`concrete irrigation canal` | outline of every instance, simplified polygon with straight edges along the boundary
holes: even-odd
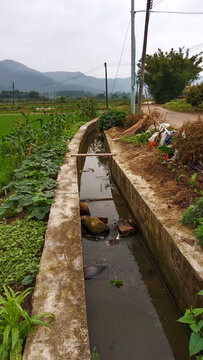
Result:
[[[55,204],[52,205],[45,240],[45,244],[34,294],[33,313],[48,311],[55,313],[56,321],[51,330],[41,327],[27,341],[23,358],[27,360],[80,360],[87,360],[91,358],[91,350],[96,347],[102,360],[168,360],[175,359],[179,360],[188,359],[188,347],[189,337],[184,326],[176,321],[180,314],[175,304],[177,304],[181,312],[192,304],[198,306],[198,299],[192,296],[202,288],[202,276],[198,262],[188,258],[188,253],[179,248],[171,233],[148,205],[145,196],[133,190],[135,181],[122,171],[116,156],[93,156],[83,157],[70,155],[87,152],[92,153],[100,152],[117,153],[107,135],[106,140],[106,150],[100,138],[95,137],[96,119],[80,129],[69,146],[72,153],[68,153],[58,178],[59,186],[56,191]],[[81,235],[80,200],[86,201],[92,217],[108,218],[108,231],[100,234],[94,234],[83,226]],[[135,220],[142,235],[136,230],[118,238],[118,225],[129,223],[133,228]],[[114,180],[119,188],[119,192],[110,176],[110,167]],[[163,278],[161,278],[154,261],[158,266]],[[83,224],[89,217],[83,218]],[[176,234],[181,235],[177,229]]]

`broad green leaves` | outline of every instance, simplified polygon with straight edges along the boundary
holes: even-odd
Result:
[[[55,201],[53,200],[54,194],[54,189],[57,185],[56,180],[55,179],[60,168],[60,164],[66,150],[66,143],[62,140],[60,143],[56,142],[43,146],[42,146],[27,159],[22,162],[21,167],[15,170],[15,179],[8,185],[2,188],[6,193],[8,190],[14,193],[4,201],[0,208],[0,216],[7,216],[22,212],[24,210],[26,210],[28,219],[35,218],[42,221],[49,212],[51,204]]]
[[[203,314],[203,308],[194,308],[194,310],[191,306],[191,309],[187,309],[183,317],[179,318],[178,321],[189,325],[192,331],[190,338],[189,346],[189,350],[190,356],[196,355],[197,354],[203,350],[203,335],[202,337],[203,321],[200,315]],[[201,355],[196,357],[197,360],[202,360],[202,356]],[[198,295],[203,295],[203,290],[198,291]]]
[[[126,117],[126,115],[124,112],[113,110],[109,110],[101,115],[99,118],[98,123],[98,127],[100,131],[109,129],[110,128],[116,126],[122,126],[124,121]]]

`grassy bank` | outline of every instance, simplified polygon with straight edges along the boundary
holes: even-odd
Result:
[[[203,113],[203,101],[199,107],[195,107],[188,103],[187,102],[185,99],[175,99],[177,100],[173,100],[164,104],[163,107],[164,108],[172,111],[183,112],[197,113],[199,112]]]

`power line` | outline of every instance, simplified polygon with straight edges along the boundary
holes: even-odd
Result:
[[[195,45],[194,45],[190,47],[189,48],[190,53],[191,52],[201,50],[203,47],[203,43]]]
[[[184,12],[168,11],[162,11],[146,10],[138,10],[134,12],[137,13],[145,12],[156,13],[171,14],[178,14],[193,15],[203,15],[203,12]]]
[[[163,0],[158,0],[154,2],[153,8],[161,3]]]
[[[122,58],[126,42],[128,34],[130,23],[130,19],[127,27],[127,30],[125,36],[123,45],[119,61],[117,70],[116,74],[112,88],[112,94],[114,90],[114,89],[118,74]]]

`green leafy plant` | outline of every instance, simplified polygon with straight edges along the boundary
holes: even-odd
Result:
[[[159,146],[159,150],[160,150],[165,154],[173,155],[174,151],[172,148],[164,144],[163,146]]]
[[[139,134],[131,135],[125,135],[122,137],[122,141],[124,142],[131,143],[136,146],[147,144],[148,144],[148,140],[155,131],[154,129],[153,131],[147,132],[143,132]]]
[[[109,128],[113,127],[118,126],[122,127],[125,119],[126,117],[126,113],[122,112],[123,111],[109,110],[101,115],[99,118],[98,123],[98,127],[100,131],[109,129]]]
[[[30,263],[28,267],[30,274],[25,277],[21,282],[21,285],[26,286],[26,285],[30,285],[36,277],[38,273],[39,266],[40,265],[34,262],[33,262],[31,263]]]
[[[97,349],[95,346],[92,350],[91,356],[91,360],[100,360],[100,356],[98,352],[97,353]]]
[[[203,308],[194,308],[193,310],[192,306],[190,309],[187,309],[183,317],[179,318],[177,321],[184,323],[189,325],[192,332],[190,338],[189,346],[189,350],[190,356],[196,355],[200,353],[203,349],[203,319],[200,317],[203,312]],[[195,358],[198,360],[202,360],[203,356],[199,355]],[[203,295],[203,290],[202,290],[197,294],[201,296]]]
[[[35,220],[27,221],[17,220],[7,225],[5,221],[0,222],[0,269],[1,269],[0,276],[0,292],[3,285],[8,285],[18,287],[27,275],[32,275],[33,279],[35,275],[34,271],[38,266],[42,249],[44,244],[44,235],[46,227],[46,223],[42,221],[33,221]],[[34,270],[33,264],[36,268]]]
[[[5,297],[0,296],[0,339],[2,342],[0,346],[0,358],[3,360],[22,360],[22,353],[23,345],[28,335],[32,333],[36,325],[42,325],[51,328],[50,324],[46,322],[40,319],[44,317],[49,317],[53,323],[55,318],[53,313],[46,312],[30,317],[27,311],[23,310],[21,305],[24,300],[30,293],[32,289],[26,289],[23,293],[15,292],[9,287],[4,286],[4,293]]]
[[[5,193],[12,190],[12,195],[5,200],[0,207],[0,216],[9,216],[10,212],[19,213],[26,209],[28,219],[35,218],[41,220],[45,218],[46,214],[49,213],[51,204],[54,203],[53,196],[54,198],[54,189],[57,184],[55,179],[60,168],[60,165],[64,155],[67,150],[67,146],[65,141],[61,140],[60,142],[54,142],[44,145],[39,146],[29,157],[28,159],[22,161],[21,167],[15,170],[15,179],[9,184],[1,189],[5,191]]]
[[[195,230],[194,232],[197,237],[199,240],[199,245],[203,246],[203,196],[201,196],[195,203],[189,207],[184,211],[182,220],[182,224],[184,224],[192,226]]]
[[[197,192],[197,188],[196,190],[194,186],[195,185],[197,177],[197,173],[193,173],[192,178],[191,176],[190,184],[194,191],[195,192]]]
[[[186,174],[180,174],[177,178],[176,180],[179,181],[181,181],[182,178],[186,176]]]
[[[111,285],[116,287],[119,288],[123,286],[123,281],[121,280],[111,280],[110,283]]]

